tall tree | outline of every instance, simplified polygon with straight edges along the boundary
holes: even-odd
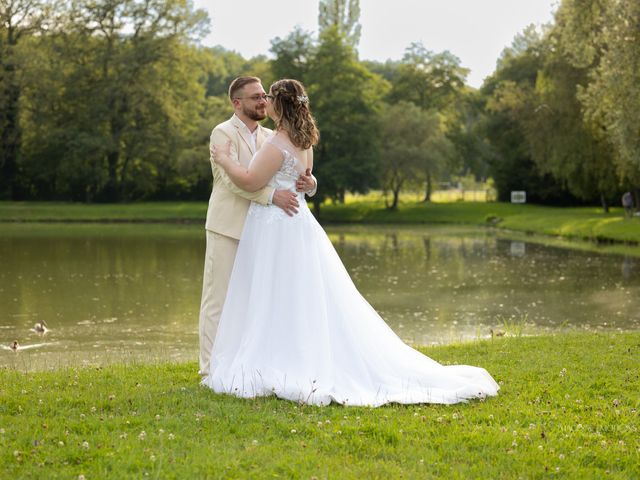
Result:
[[[20,101],[22,84],[19,73],[19,67],[21,60],[18,53],[18,45],[27,37],[43,30],[46,25],[46,20],[51,18],[51,2],[37,0],[0,0],[0,198],[14,199],[16,177],[18,172],[18,158],[20,150],[22,133],[20,126]]]
[[[595,201],[599,199],[606,213],[611,200],[619,190],[612,149],[596,130],[591,122],[585,122],[582,107],[578,98],[578,93],[588,82],[588,69],[572,66],[556,46],[556,35],[549,35],[545,41],[548,45],[545,55],[544,64],[538,75],[535,92],[536,105],[532,105],[533,113],[527,112],[521,119],[534,161],[542,172],[549,173],[565,184],[571,193],[582,200]]]
[[[75,2],[67,13],[68,24],[53,36],[35,41],[24,74],[29,76],[29,90],[22,100],[26,108],[25,124],[29,133],[24,146],[24,168],[29,171],[35,195],[86,201],[109,201],[139,198],[165,198],[187,188],[176,173],[176,160],[197,128],[204,96],[204,80],[201,75],[202,59],[189,42],[189,36],[197,34],[205,19],[202,13],[190,10],[189,4],[180,0],[103,0]]]
[[[401,189],[410,184],[414,186],[424,185],[425,191],[424,201],[430,201],[435,179],[443,173],[452,155],[452,146],[445,134],[441,115],[434,110],[426,111],[406,100],[387,107],[381,118],[381,133],[385,140],[381,148],[381,182],[386,201],[386,195],[389,190],[392,196],[391,204],[387,202],[387,208],[393,210],[397,209]]]
[[[312,201],[318,214],[322,198],[329,197],[338,201],[343,200],[346,191],[365,192],[376,185],[378,160],[378,121],[382,98],[388,89],[386,81],[372,74],[357,61],[354,50],[337,28],[333,27],[322,32],[317,52],[310,67],[308,84],[313,110],[317,120],[321,135],[314,162],[314,169],[322,187]]]
[[[355,48],[359,42],[361,34],[361,25],[359,24],[360,12],[359,0],[320,0],[319,7],[319,28],[321,33],[334,27],[344,37],[348,44]]]
[[[543,173],[534,161],[523,120],[533,115],[539,104],[535,90],[539,71],[543,68],[544,54],[543,36],[535,28],[529,27],[516,37],[511,46],[506,48],[499,59],[497,69],[485,82],[482,88],[482,92],[486,100],[487,119],[485,125],[486,133],[493,150],[489,164],[489,169],[495,183],[499,200],[508,201],[512,190],[525,190],[529,201],[544,203],[568,202],[573,199],[561,182],[548,173]]]
[[[617,169],[623,180],[637,187],[640,183],[640,95],[638,87],[640,80],[640,8],[639,2],[610,0],[564,0],[556,15],[561,47],[576,68],[587,68],[589,72],[589,82],[581,87],[578,94],[585,113],[585,118],[613,147]]]
[[[275,78],[293,78],[306,83],[307,81],[309,68],[316,51],[316,46],[311,33],[304,31],[300,27],[296,27],[287,37],[283,38],[277,37],[271,41],[271,52],[276,56],[271,65]]]
[[[457,100],[464,86],[469,70],[461,66],[460,60],[448,51],[436,53],[426,49],[422,43],[412,43],[406,50],[402,62],[398,67],[398,73],[390,93],[391,101],[409,100],[424,110],[433,109],[443,110],[453,105]]]
[[[100,196],[105,200],[112,201],[123,199],[125,185],[131,170],[141,165],[137,160],[144,158],[140,149],[141,145],[152,145],[159,137],[154,134],[174,128],[181,121],[176,102],[189,101],[183,95],[188,94],[184,84],[179,91],[173,83],[185,79],[179,72],[183,50],[180,45],[188,38],[202,34],[206,28],[206,15],[201,11],[193,11],[189,3],[178,0],[101,0],[78,2],[72,13],[74,19],[75,37],[84,41],[75,44],[79,55],[88,65],[78,72],[85,78],[84,85],[89,89],[85,93],[95,100],[94,119],[104,138],[104,153],[107,169],[107,179]],[[161,165],[168,162],[175,144],[163,142],[167,151],[153,150],[153,155]],[[157,181],[165,185],[169,178],[162,168],[156,169]]]

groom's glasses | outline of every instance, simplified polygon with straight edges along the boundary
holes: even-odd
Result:
[[[255,102],[262,100],[266,101],[270,96],[271,95],[263,94],[258,94],[247,97],[234,97],[237,99],[249,99]]]

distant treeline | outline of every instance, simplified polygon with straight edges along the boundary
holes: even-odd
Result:
[[[526,190],[530,200],[542,203],[615,202],[620,194],[640,184],[640,3],[611,0],[562,0],[553,24],[542,29],[526,28],[501,55],[496,70],[478,91],[465,84],[468,71],[450,51],[434,52],[419,43],[409,45],[402,60],[382,62],[360,61],[356,52],[360,33],[358,1],[320,0],[318,35],[297,29],[285,37],[271,40],[271,57],[242,58],[239,54],[219,48],[205,48],[198,44],[210,25],[206,14],[184,0],[79,0],[71,3],[40,0],[0,0],[0,198],[105,202],[162,199],[206,199],[210,192],[211,176],[207,144],[212,127],[233,113],[226,94],[229,81],[242,74],[261,76],[266,89],[277,78],[298,78],[306,84],[321,133],[314,170],[321,184],[317,207],[325,197],[341,202],[346,192],[364,192],[376,187],[386,192],[389,208],[395,208],[403,188],[422,189],[428,201],[434,184],[471,173],[480,180],[493,179],[500,199],[507,199],[511,190]]]

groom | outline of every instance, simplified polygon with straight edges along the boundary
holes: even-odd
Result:
[[[236,253],[245,218],[251,201],[263,204],[273,204],[281,208],[290,216],[296,214],[299,206],[296,193],[286,190],[275,190],[269,186],[252,193],[241,190],[231,181],[223,169],[217,166],[210,156],[213,176],[213,187],[209,202],[206,223],[206,247],[201,306],[199,318],[199,337],[200,341],[199,372],[204,379],[209,373],[210,356]],[[252,157],[272,131],[261,126],[258,122],[266,118],[266,94],[258,77],[237,77],[229,86],[229,95],[235,114],[228,120],[215,127],[210,138],[210,146],[223,145],[231,140],[231,155],[237,163],[247,167]],[[310,195],[315,194],[317,183],[311,174],[300,176],[296,188]]]

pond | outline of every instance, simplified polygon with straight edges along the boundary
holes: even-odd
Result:
[[[328,234],[361,292],[405,341],[414,344],[448,343],[500,335],[534,334],[572,330],[637,330],[640,326],[640,258],[571,248],[579,245],[509,234],[490,229],[451,226],[385,227],[371,226],[328,226]],[[0,365],[24,369],[158,359],[191,360],[197,359],[197,329],[204,248],[204,232],[201,226],[152,224],[0,224]],[[35,322],[45,321],[49,330],[45,335],[33,330]],[[22,348],[15,353],[7,346],[16,339]]]

